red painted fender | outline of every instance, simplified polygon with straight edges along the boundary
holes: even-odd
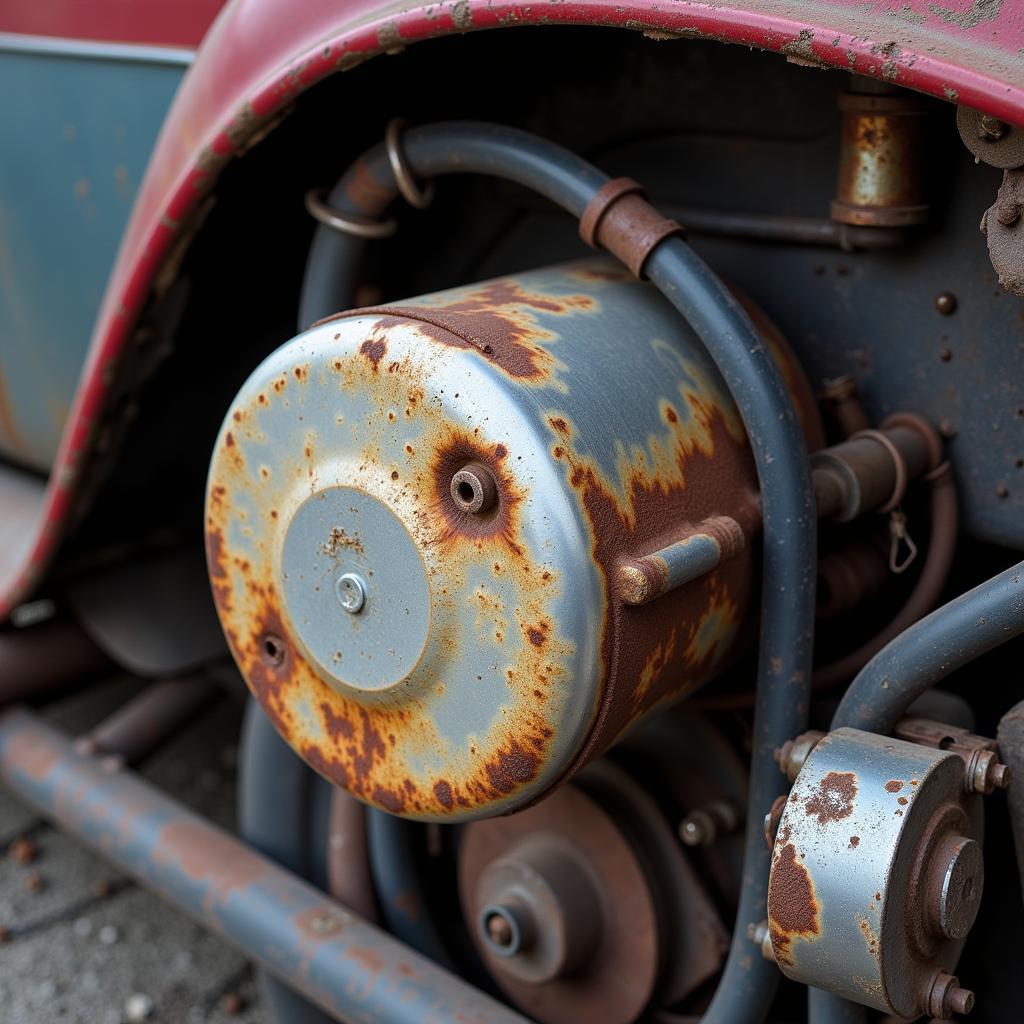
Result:
[[[68,423],[26,557],[0,580],[0,620],[28,593],[43,572],[62,533],[82,473],[86,471],[89,439],[106,400],[112,367],[131,332],[157,272],[185,222],[221,170],[274,115],[314,83],[376,55],[439,35],[526,24],[600,25],[730,42],[784,53],[793,60],[877,77],[979,109],[1024,126],[1024,5],[1014,0],[825,0],[737,0],[733,3],[647,0],[460,0],[416,6],[367,0],[304,0],[231,0],[205,38],[163,127],[107,288]]]

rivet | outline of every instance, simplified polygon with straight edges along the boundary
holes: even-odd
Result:
[[[368,589],[366,582],[357,573],[349,572],[341,575],[335,583],[335,592],[338,600],[344,610],[350,614],[357,614],[361,612],[366,604]]]

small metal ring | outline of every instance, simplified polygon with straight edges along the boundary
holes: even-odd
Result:
[[[424,209],[432,203],[434,196],[433,182],[428,182],[426,186],[421,188],[412,173],[401,145],[401,133],[405,126],[403,119],[395,118],[390,121],[386,127],[384,139],[387,156],[398,189],[403,198],[414,208]]]
[[[879,514],[888,513],[900,505],[905,494],[908,482],[908,475],[905,462],[899,450],[889,437],[879,430],[868,429],[859,431],[852,436],[851,440],[862,437],[873,439],[884,447],[892,459],[895,471],[895,479],[893,491],[886,503],[877,510]]]
[[[383,220],[375,220],[344,214],[328,204],[326,189],[318,188],[307,192],[305,198],[305,208],[310,215],[321,224],[345,234],[367,239],[380,239],[392,236],[397,229],[397,223],[393,217]]]
[[[946,459],[921,477],[922,481],[930,484],[939,481],[948,476],[952,477],[952,468],[950,460]]]

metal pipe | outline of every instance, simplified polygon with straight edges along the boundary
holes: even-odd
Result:
[[[87,675],[110,666],[109,659],[77,624],[63,618],[20,629],[0,631],[0,707],[13,702],[31,700],[51,693]]]
[[[906,243],[908,236],[906,229],[857,226],[817,217],[806,217],[666,206],[662,211],[682,223],[690,234],[742,238],[761,241],[778,242],[839,248],[844,251],[889,249]]]
[[[866,1024],[867,1012],[864,1006],[840,998],[831,993],[813,986],[808,986],[808,1020],[814,1024]]]
[[[134,765],[141,761],[209,705],[219,690],[207,677],[195,676],[189,678],[164,680],[150,685],[76,742],[76,749],[82,754],[116,756],[125,764]]]
[[[705,575],[742,550],[745,544],[745,535],[739,523],[727,516],[715,516],[703,522],[684,537],[658,550],[622,563],[618,568],[619,586],[622,599],[627,604],[641,606],[673,590]]]
[[[850,684],[832,720],[831,728],[849,727],[885,734],[892,730],[914,700],[948,674],[1024,632],[1024,566],[1022,562],[940,607],[895,638],[872,659]]]
[[[1009,710],[1002,718],[998,727],[997,737],[1000,760],[1011,770],[1011,781],[1006,793],[1022,892],[1024,894],[1024,700]]]
[[[910,594],[904,604],[886,627],[859,647],[836,661],[814,672],[813,685],[817,688],[832,686],[848,679],[861,669],[887,644],[916,622],[933,608],[947,581],[955,553],[959,519],[957,496],[951,468],[947,464],[944,470],[936,473],[930,481],[931,534],[924,566]]]
[[[14,794],[147,885],[341,1021],[424,1022],[527,1024],[525,1019],[414,952],[314,888],[125,770],[106,771],[98,759],[76,753],[71,740],[26,710],[15,707],[0,716],[0,776]]]
[[[759,823],[784,786],[773,760],[773,749],[805,728],[809,701],[815,608],[817,518],[804,439],[792,400],[771,353],[735,296],[685,242],[674,236],[662,242],[647,259],[644,271],[695,330],[719,369],[738,408],[750,440],[761,489],[763,529],[762,617],[748,823]],[[609,177],[577,155],[523,131],[495,125],[457,122],[414,128],[402,135],[402,148],[413,175],[420,180],[453,173],[482,173],[517,182],[579,217]],[[767,894],[768,852],[756,824],[747,827],[742,892],[726,969],[704,1021],[709,1024],[763,1021],[780,976],[774,966],[760,959],[746,936],[746,924],[762,919]],[[322,227],[317,230],[307,264],[300,307],[303,326],[349,305],[364,241]],[[385,146],[380,144],[360,158],[331,192],[330,203],[344,213],[371,218],[380,216],[399,192]]]

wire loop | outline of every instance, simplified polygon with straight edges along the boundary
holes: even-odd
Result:
[[[396,118],[390,121],[386,127],[384,139],[387,156],[398,189],[403,198],[416,209],[424,209],[432,203],[434,196],[434,186],[432,181],[428,182],[425,187],[421,187],[412,173],[401,144],[401,134],[406,125],[402,119]]]
[[[342,233],[365,239],[380,239],[392,236],[397,229],[397,223],[393,217],[382,220],[374,220],[343,213],[327,202],[327,189],[317,188],[307,192],[305,198],[305,209],[319,223]]]

